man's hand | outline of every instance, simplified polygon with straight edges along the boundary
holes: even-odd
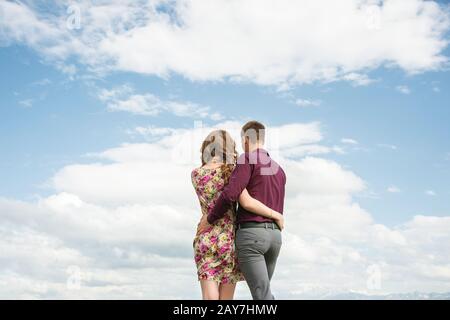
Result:
[[[204,232],[210,228],[212,226],[208,223],[207,218],[207,214],[204,214],[201,219],[200,223],[198,224],[197,231],[197,235],[198,235]]]
[[[281,214],[273,210],[274,214],[272,218],[276,224],[277,224],[281,231],[284,229],[284,216]]]

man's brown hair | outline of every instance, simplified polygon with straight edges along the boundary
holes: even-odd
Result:
[[[249,138],[250,142],[255,144],[256,142],[264,143],[265,139],[265,126],[261,123],[257,121],[249,121],[242,127],[241,136],[244,137],[244,136]]]

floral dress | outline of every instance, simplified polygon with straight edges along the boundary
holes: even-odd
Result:
[[[198,280],[212,280],[222,284],[232,284],[244,280],[242,274],[239,269],[234,245],[235,233],[235,210],[234,208],[227,211],[223,218],[216,221],[211,227],[195,237],[193,243],[198,276]],[[192,182],[198,196],[203,214],[208,214],[209,209],[213,207],[224,186],[221,167],[213,169],[203,168],[194,169],[191,174]]]

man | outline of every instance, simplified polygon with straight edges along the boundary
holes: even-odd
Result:
[[[236,167],[231,176],[228,184],[223,190],[214,207],[210,211],[206,221],[202,221],[203,227],[208,223],[213,224],[217,220],[221,218],[233,203],[237,202],[243,190],[247,189],[250,195],[261,202],[274,211],[283,212],[286,176],[283,170],[275,161],[271,159],[269,153],[263,148],[265,140],[265,126],[257,121],[251,121],[244,125],[241,132],[242,144],[245,153],[239,157]],[[254,300],[274,300],[270,287],[270,281],[273,275],[276,263],[282,243],[281,230],[272,219],[254,214],[239,205],[237,213],[236,247],[239,264],[249,287]]]

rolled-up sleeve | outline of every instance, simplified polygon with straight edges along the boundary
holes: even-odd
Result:
[[[238,201],[239,197],[242,192],[247,186],[250,180],[252,170],[251,166],[248,161],[238,161],[238,163],[233,171],[228,183],[223,190],[221,194],[217,200],[214,207],[210,209],[207,219],[210,224],[212,224],[219,219],[223,217],[232,204],[233,203]]]

